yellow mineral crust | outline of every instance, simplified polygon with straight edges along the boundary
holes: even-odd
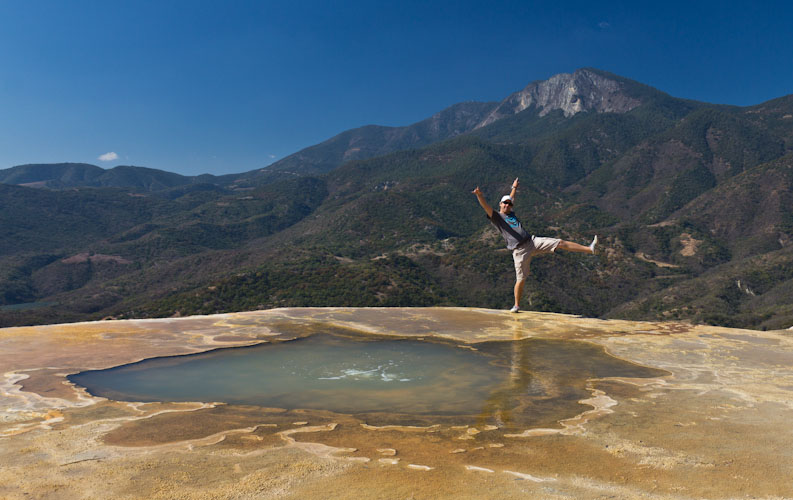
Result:
[[[0,498],[192,499],[217,498],[457,498],[793,498],[793,332],[763,332],[669,323],[609,321],[546,313],[519,313],[463,308],[292,308],[198,317],[101,322],[0,329]],[[315,411],[226,405],[210,401],[187,403],[149,403],[119,402],[94,397],[65,380],[66,375],[86,370],[106,368],[158,356],[184,355],[219,348],[285,340],[322,331],[352,331],[362,334],[450,338],[472,349],[485,340],[565,339],[589,342],[624,360],[664,371],[669,375],[652,379],[604,378],[587,380],[588,397],[580,400],[580,414],[535,428],[508,430],[492,420],[429,419],[397,425],[368,422],[365,417]]]

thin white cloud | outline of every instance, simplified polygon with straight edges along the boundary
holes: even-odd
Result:
[[[598,27],[602,29],[603,30],[611,28],[611,24],[605,21],[602,21],[598,23]]]
[[[110,152],[103,154],[98,157],[98,160],[103,161],[113,161],[118,159],[119,157],[117,153],[113,152]]]
[[[268,155],[270,159],[275,159],[277,156],[273,154],[270,154]]]

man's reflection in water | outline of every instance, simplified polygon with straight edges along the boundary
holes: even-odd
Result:
[[[477,425],[495,425],[500,427],[515,428],[531,425],[555,425],[561,420],[575,416],[583,411],[582,400],[590,397],[596,380],[608,377],[645,378],[661,377],[669,374],[665,371],[639,365],[615,357],[607,353],[603,347],[582,340],[543,339],[534,337],[516,321],[513,330],[511,341],[484,342],[477,347],[480,351],[493,357],[491,362],[505,370],[504,383],[490,393],[477,418]]]
[[[512,342],[509,342],[511,348],[508,383],[505,387],[495,390],[487,400],[478,418],[477,425],[495,425],[499,427],[508,427],[513,423],[512,412],[516,409],[516,397],[521,394],[525,394],[532,381],[531,348],[527,342],[519,342],[523,337],[520,332],[520,323],[516,321],[512,336]]]

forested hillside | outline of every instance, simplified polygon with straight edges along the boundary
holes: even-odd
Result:
[[[532,83],[518,95],[562,95],[517,110],[515,95],[498,104],[463,103],[413,126],[394,129],[364,128],[346,132],[268,168],[232,176],[189,178],[135,167],[113,173],[114,184],[96,184],[109,171],[76,165],[8,169],[0,180],[25,186],[0,186],[0,218],[4,243],[0,248],[0,324],[7,325],[117,317],[167,316],[289,306],[411,306],[446,305],[508,308],[514,279],[511,258],[470,192],[478,184],[494,205],[516,176],[521,181],[514,209],[533,233],[587,243],[597,233],[602,241],[596,256],[560,253],[535,259],[527,287],[527,308],[603,317],[682,320],[755,328],[785,328],[793,325],[793,98],[789,96],[746,108],[713,105],[679,99],[615,75],[589,69],[558,79],[566,92],[542,92],[552,81]],[[619,111],[603,111],[607,98]]]

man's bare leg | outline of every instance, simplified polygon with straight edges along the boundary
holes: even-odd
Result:
[[[594,254],[594,248],[597,243],[597,236],[595,236],[592,243],[588,246],[583,245],[572,242],[562,240],[556,248],[560,249],[573,252],[586,253]]]
[[[520,299],[521,299],[525,283],[525,280],[517,280],[514,289],[514,293],[515,305],[514,303],[515,308],[519,308]]]

